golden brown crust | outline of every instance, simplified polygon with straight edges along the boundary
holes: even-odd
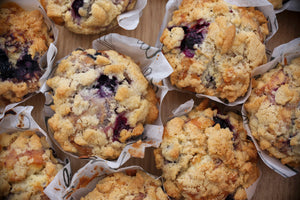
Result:
[[[141,170],[135,171],[130,170],[130,173],[119,172],[111,174],[104,178],[100,180],[96,186],[96,188],[84,197],[81,198],[81,200],[94,200],[102,199],[111,200],[132,199],[136,199],[141,200],[145,199],[154,200],[167,200],[168,198],[166,194],[163,191],[161,187],[162,185],[160,181],[153,178]]]
[[[158,118],[157,100],[155,93],[142,73],[138,65],[137,66],[131,58],[111,50],[107,51],[97,51],[92,49],[75,51],[67,58],[62,60],[59,65],[54,76],[46,82],[54,91],[54,104],[52,107],[55,112],[53,117],[47,121],[54,132],[54,137],[65,151],[73,152],[80,156],[97,156],[107,159],[116,159],[124,148],[129,139],[135,138],[143,133],[145,123],[152,123]]]
[[[263,42],[268,34],[267,21],[261,12],[252,8],[240,8],[226,3],[222,0],[183,0],[178,10],[174,11],[172,19],[168,24],[168,27],[164,30],[160,39],[163,45],[163,52],[174,70],[170,78],[171,83],[179,88],[198,93],[215,96],[233,102],[239,97],[243,97],[249,87],[251,71],[256,67],[266,62],[265,46]]]
[[[96,0],[92,1],[88,0],[74,0],[76,1],[68,0],[40,0],[48,15],[54,22],[60,25],[64,25],[71,31],[75,33],[82,34],[97,34],[111,29],[117,25],[117,16],[125,12],[133,9],[136,3],[136,0],[121,0],[117,1],[111,0]]]
[[[22,199],[26,200],[33,199],[48,199],[46,195],[43,192],[44,188],[51,182],[57,173],[62,167],[61,165],[57,163],[57,160],[53,158],[52,153],[44,137],[39,137],[34,131],[26,131],[22,132],[15,132],[10,134],[4,133],[0,134],[0,150],[1,148],[0,157],[0,198],[17,199]]]
[[[166,123],[162,142],[159,149],[155,150],[155,159],[157,168],[162,170],[162,176],[165,180],[164,187],[168,195],[176,199],[225,199],[229,194],[236,199],[247,199],[245,189],[255,182],[259,175],[259,171],[256,163],[257,153],[254,144],[247,139],[246,131],[244,130],[241,117],[231,111],[226,115],[221,115],[217,109],[211,109],[207,101],[203,101],[200,105],[185,116],[176,117]]]
[[[253,89],[250,96],[245,105],[252,135],[257,139],[262,150],[269,151],[270,155],[280,159],[283,164],[288,164],[292,166],[300,166],[300,136],[299,132],[300,128],[300,110],[299,106],[300,96],[300,56],[291,62],[291,64],[283,67],[280,64],[275,68],[267,72],[260,77],[253,80]]]

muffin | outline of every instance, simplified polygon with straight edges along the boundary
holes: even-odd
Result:
[[[100,199],[111,200],[132,199],[136,199],[143,200],[141,199],[154,200],[168,200],[167,195],[163,191],[161,187],[161,181],[155,179],[144,172],[140,170],[128,170],[125,172],[119,172],[111,174],[104,178],[100,180],[96,186],[96,188],[84,197],[81,198],[81,200],[96,200]]]
[[[157,168],[162,170],[162,176],[164,180],[164,187],[168,195],[175,199],[204,199],[208,200],[223,199],[234,199],[236,200],[247,199],[246,189],[256,181],[259,176],[259,171],[257,165],[257,151],[252,141],[248,140],[246,131],[243,127],[242,118],[237,114],[233,112],[222,114],[220,110],[209,104],[208,100],[204,100],[199,105],[186,115],[173,118],[166,123],[162,142],[159,148],[154,150],[156,165]]]
[[[112,50],[104,51],[97,51],[93,49],[73,51],[71,55],[61,61],[53,77],[46,82],[54,90],[54,104],[52,108],[55,112],[48,122],[54,133],[54,138],[61,146],[66,151],[74,153],[79,156],[98,156],[104,159],[116,159],[128,142],[138,140],[142,134],[144,129],[143,125],[152,123],[158,118],[157,100],[155,93],[142,73],[139,66],[130,58],[117,52]]]
[[[48,199],[48,197],[42,192],[53,179],[57,173],[62,167],[53,156],[48,143],[47,142],[44,137],[40,137],[33,131],[26,131],[22,132],[15,132],[10,134],[4,133],[0,134],[0,199],[20,199],[24,200],[35,199]]]
[[[274,68],[263,74],[253,79],[252,85],[253,89],[249,98],[245,104],[245,108],[249,122],[249,127],[253,136],[258,142],[261,149],[267,151],[272,156],[279,159],[282,163],[295,167],[300,165],[300,85],[300,56],[291,61],[289,65],[283,67],[280,63]]]
[[[42,76],[43,72],[39,64],[40,59],[47,51],[51,42],[53,41],[53,35],[48,30],[47,26],[44,22],[43,16],[38,10],[30,11],[26,11],[14,3],[1,4],[0,11],[0,23],[2,24],[0,27],[0,106],[2,107],[10,103],[18,102],[24,99],[28,95],[36,91],[40,88],[39,78]]]
[[[172,19],[164,30],[160,38],[163,53],[174,70],[170,77],[170,82],[178,88],[200,94],[215,96],[227,102],[233,102],[238,98],[244,96],[248,89],[250,82],[251,71],[258,66],[265,63],[267,59],[263,42],[268,34],[267,20],[261,12],[252,7],[246,8],[228,4],[222,0],[183,0],[178,10],[173,11]]]
[[[114,27],[118,25],[117,18],[122,13],[132,10],[136,4],[136,0],[96,0],[92,1],[76,0],[40,0],[48,15],[54,22],[60,25],[63,25],[71,31],[75,33],[82,34],[98,34]]]

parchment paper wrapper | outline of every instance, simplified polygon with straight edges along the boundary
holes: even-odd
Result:
[[[54,62],[57,53],[57,49],[55,45],[57,41],[58,37],[58,30],[55,26],[53,22],[49,19],[45,12],[43,8],[37,0],[5,0],[0,2],[3,3],[10,2],[14,2],[21,6],[23,9],[28,10],[38,10],[43,14],[44,20],[47,25],[49,32],[53,34],[54,40],[50,45],[47,52],[41,57],[39,63],[42,70],[44,71],[42,76],[40,77],[39,82],[41,86],[45,83],[51,71],[53,62]],[[30,94],[23,99],[22,101],[14,103],[9,104],[4,107],[0,107],[0,119],[3,117],[5,112],[10,109],[14,107],[40,92],[44,92],[45,88],[41,87],[39,87],[41,88],[34,93]]]
[[[290,42],[279,46],[274,49],[272,56],[274,59],[266,64],[259,67],[254,70],[252,76],[256,76],[257,75],[262,74],[273,68],[277,66],[278,63],[281,63],[284,67],[287,63],[288,65],[292,59],[298,56],[300,56],[300,38],[298,38],[291,41]],[[244,126],[247,131],[248,134],[252,139],[257,149],[258,153],[265,164],[276,172],[284,177],[290,177],[296,175],[298,170],[300,169],[294,169],[288,166],[282,164],[279,160],[275,158],[270,156],[267,152],[260,149],[259,145],[253,136],[252,136],[250,128],[248,124],[248,122],[247,113],[243,105],[242,110],[242,114],[244,122]]]
[[[265,0],[225,0],[228,3],[239,6],[240,7],[255,7],[262,12],[268,21],[269,34],[265,41],[267,41],[276,33],[278,29],[278,25],[275,13],[272,4]],[[173,11],[177,10],[181,4],[182,0],[169,0],[166,5],[166,12],[160,30],[155,46],[159,48],[162,48],[162,43],[160,43],[160,38],[164,29],[167,27],[168,22],[172,20]],[[217,97],[206,95],[200,94],[196,94],[197,97],[206,97],[220,103],[224,104],[228,106],[235,106],[244,103],[247,98],[248,93],[247,93],[242,97],[238,98],[235,102],[229,103],[224,102],[224,101]],[[171,84],[169,78],[168,78],[164,80],[164,85],[166,85],[169,90],[175,90],[180,91],[186,93],[191,93],[180,89],[179,89]]]
[[[190,100],[185,102],[177,107],[176,109],[172,110],[169,116],[173,116],[169,118],[177,117],[184,115],[191,111],[194,107],[195,102],[194,101],[193,99]],[[252,185],[247,188],[246,187],[247,198],[248,200],[252,199],[253,196],[255,192],[257,186],[261,178],[262,174],[260,168],[260,174],[258,178]],[[222,107],[223,110],[227,112],[228,111],[239,111],[240,113],[241,107],[242,106],[238,106],[236,107]],[[202,98],[204,98],[203,96]]]
[[[146,78],[153,87],[157,97],[159,98],[159,112],[161,112],[161,104],[168,90],[163,86],[159,85],[162,80],[170,75],[173,69],[169,67],[168,63],[158,48],[152,47],[137,39],[117,34],[110,34],[93,41],[93,48],[97,50],[107,50],[111,49],[130,57],[141,67],[141,70]],[[145,148],[152,146],[156,147],[160,144],[163,132],[163,127],[160,115],[154,124],[146,124],[144,127],[144,132],[142,138],[146,138],[141,145],[136,145],[135,142],[126,145],[117,160],[113,161],[104,161],[112,168],[118,168],[128,160],[131,156],[136,157],[143,158],[144,154]],[[53,103],[50,93],[46,92],[45,115],[46,125],[47,123],[47,119],[51,117],[54,113],[49,106]],[[68,152],[64,152],[68,157],[72,157],[78,160],[78,156]],[[101,157],[90,157],[90,159],[103,160]],[[53,133],[49,130],[50,136],[53,137]],[[59,144],[53,139],[57,145],[62,150]]]
[[[300,12],[300,1],[298,0],[289,0],[288,3],[288,5],[287,10],[292,11]]]
[[[45,136],[47,141],[54,150],[52,143],[53,144],[52,142],[43,129],[42,130],[32,117],[31,115],[32,109],[33,111],[33,106],[17,106],[17,107],[10,109],[0,121],[0,134],[5,133],[10,133],[18,131],[25,131],[29,130],[34,131],[40,136]],[[64,166],[57,174],[54,179],[55,180],[59,179],[61,177],[67,173],[65,171],[69,172],[69,174],[71,173],[70,162],[69,164],[68,160],[62,161],[58,159]],[[64,176],[64,178],[66,182],[70,182],[70,176]],[[52,181],[47,187],[45,190],[52,184],[53,186]],[[65,165],[66,162],[67,164]]]
[[[124,172],[127,170],[140,170],[145,172],[145,170],[139,166],[133,166],[122,168],[116,170],[111,168],[104,162],[99,160],[97,161],[91,161],[79,170],[74,175],[70,184],[68,187],[61,186],[57,186],[47,187],[47,191],[45,193],[49,196],[51,200],[59,200],[63,199],[66,200],[79,199],[86,195],[94,189],[99,181],[107,176],[107,175],[118,172]],[[160,177],[156,177],[146,172],[147,174],[156,179]]]
[[[136,4],[134,9],[128,12],[122,14],[117,17],[118,25],[124,29],[127,30],[133,30],[138,26],[139,22],[139,18],[140,18],[142,14],[142,10],[144,9],[147,4],[147,0],[137,0]]]

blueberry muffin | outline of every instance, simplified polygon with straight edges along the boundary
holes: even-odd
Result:
[[[237,98],[245,95],[250,83],[250,77],[252,69],[266,62],[265,46],[263,43],[269,32],[267,26],[267,21],[263,14],[254,8],[243,8],[228,4],[222,0],[183,0],[178,10],[174,10],[172,19],[162,33],[160,40],[163,45],[162,50],[165,56],[174,70],[170,77],[170,82],[178,88],[202,94],[219,97],[225,101],[234,102]]]
[[[223,114],[216,108],[212,108],[208,101],[204,100],[195,108],[185,116],[176,117],[166,123],[162,142],[159,148],[154,150],[156,164],[157,168],[162,170],[162,176],[164,179],[164,187],[168,195],[175,199],[204,199],[208,200],[223,199],[234,199],[236,200],[247,199],[247,195],[245,189],[254,183],[259,176],[259,171],[257,165],[257,152],[253,143],[247,139],[247,134],[243,127],[242,118],[237,114],[233,112]]]
[[[111,200],[117,200],[128,199],[141,200],[145,199],[150,200],[168,200],[167,195],[163,191],[161,187],[161,181],[155,179],[144,172],[140,170],[127,170],[124,172],[120,172],[111,174],[104,178],[100,180],[96,186],[96,188],[84,197],[81,198],[81,200],[96,200],[100,199]]]
[[[77,50],[65,59],[60,62],[53,78],[49,79],[47,83],[54,91],[54,104],[52,107],[55,112],[53,116],[48,122],[54,133],[54,137],[65,151],[72,152],[80,156],[97,156],[107,159],[116,159],[128,141],[138,138],[143,132],[145,123],[152,123],[158,118],[157,100],[155,93],[142,73],[139,66],[130,58],[117,52],[112,50],[104,51],[98,51],[91,49],[86,50]]]
[[[53,156],[48,143],[47,142],[44,137],[40,137],[33,131],[26,131],[22,132],[15,132],[10,134],[4,133],[0,134],[0,199],[20,199],[24,200],[41,199],[49,199],[43,192],[43,191],[54,178],[57,173],[62,167]]]
[[[44,22],[43,17],[39,10],[30,11],[26,11],[14,3],[1,4],[0,11],[0,24],[1,22],[0,31],[0,106],[2,107],[10,103],[18,102],[24,99],[28,95],[38,90],[40,86],[39,79],[43,73],[43,71],[40,67],[39,62],[41,56],[45,54],[50,44],[53,40],[53,35],[49,33],[47,26]]]
[[[48,15],[54,22],[60,25],[64,25],[71,31],[75,33],[82,34],[97,34],[103,32],[112,28],[117,25],[117,16],[134,8],[136,0],[40,0]]]
[[[267,151],[272,156],[281,160],[282,164],[287,164],[295,167],[300,165],[300,56],[291,61],[289,65],[283,67],[280,63],[274,68],[253,80],[252,85],[253,89],[249,98],[245,104],[245,108],[249,122],[249,126],[252,134],[258,142],[261,149]]]

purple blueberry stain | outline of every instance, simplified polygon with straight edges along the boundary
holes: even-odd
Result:
[[[42,73],[38,63],[37,60],[33,60],[30,54],[25,54],[23,57],[18,60],[16,64],[17,68],[15,71],[15,78],[16,76],[17,80],[21,80],[26,81],[31,79],[34,77],[40,77]]]
[[[113,96],[116,92],[116,89],[118,85],[117,78],[113,76],[112,78],[109,77],[103,74],[98,78],[98,82],[96,86],[94,87],[99,89],[98,92],[99,96],[103,98],[109,97]]]
[[[8,79],[10,79],[14,77],[14,71],[12,67],[11,66],[11,62],[10,64],[9,59],[7,55],[4,50],[0,49],[0,78],[4,81]]]
[[[76,19],[80,19],[81,15],[80,17],[79,11],[79,8],[83,6],[84,4],[83,0],[74,0],[71,6],[72,8],[72,16]]]
[[[197,44],[201,44],[203,41],[208,31],[208,28],[210,24],[203,19],[199,19],[196,24],[190,27],[188,26],[183,26],[184,34],[185,32],[184,38],[181,43],[180,50],[184,53],[186,57],[192,58],[194,55],[194,45]]]
[[[233,194],[229,194],[225,199],[226,200],[235,200]]]
[[[113,129],[113,141],[119,141],[120,132],[125,129],[125,130],[129,130],[131,126],[127,125],[127,118],[123,115],[119,115],[116,120],[115,125]]]
[[[0,51],[0,78],[3,80],[12,79],[13,82],[26,81],[31,79],[34,77],[40,77],[42,73],[38,63],[37,61],[32,59],[30,55],[26,54],[19,58],[16,64],[16,66],[14,69],[12,66],[7,55],[6,54],[1,48]]]
[[[202,32],[198,33],[197,34],[197,30],[193,29],[194,28],[190,29],[186,28],[185,31],[185,35],[183,40],[181,44],[181,48],[185,50],[187,49],[192,50],[194,50],[194,44],[201,44],[203,39],[203,35],[200,33]]]
[[[229,128],[231,132],[233,130],[233,126],[231,125],[228,119],[223,119],[217,116],[214,116],[213,119],[215,123],[216,124],[214,125],[219,124],[221,128],[226,129],[224,128]]]

